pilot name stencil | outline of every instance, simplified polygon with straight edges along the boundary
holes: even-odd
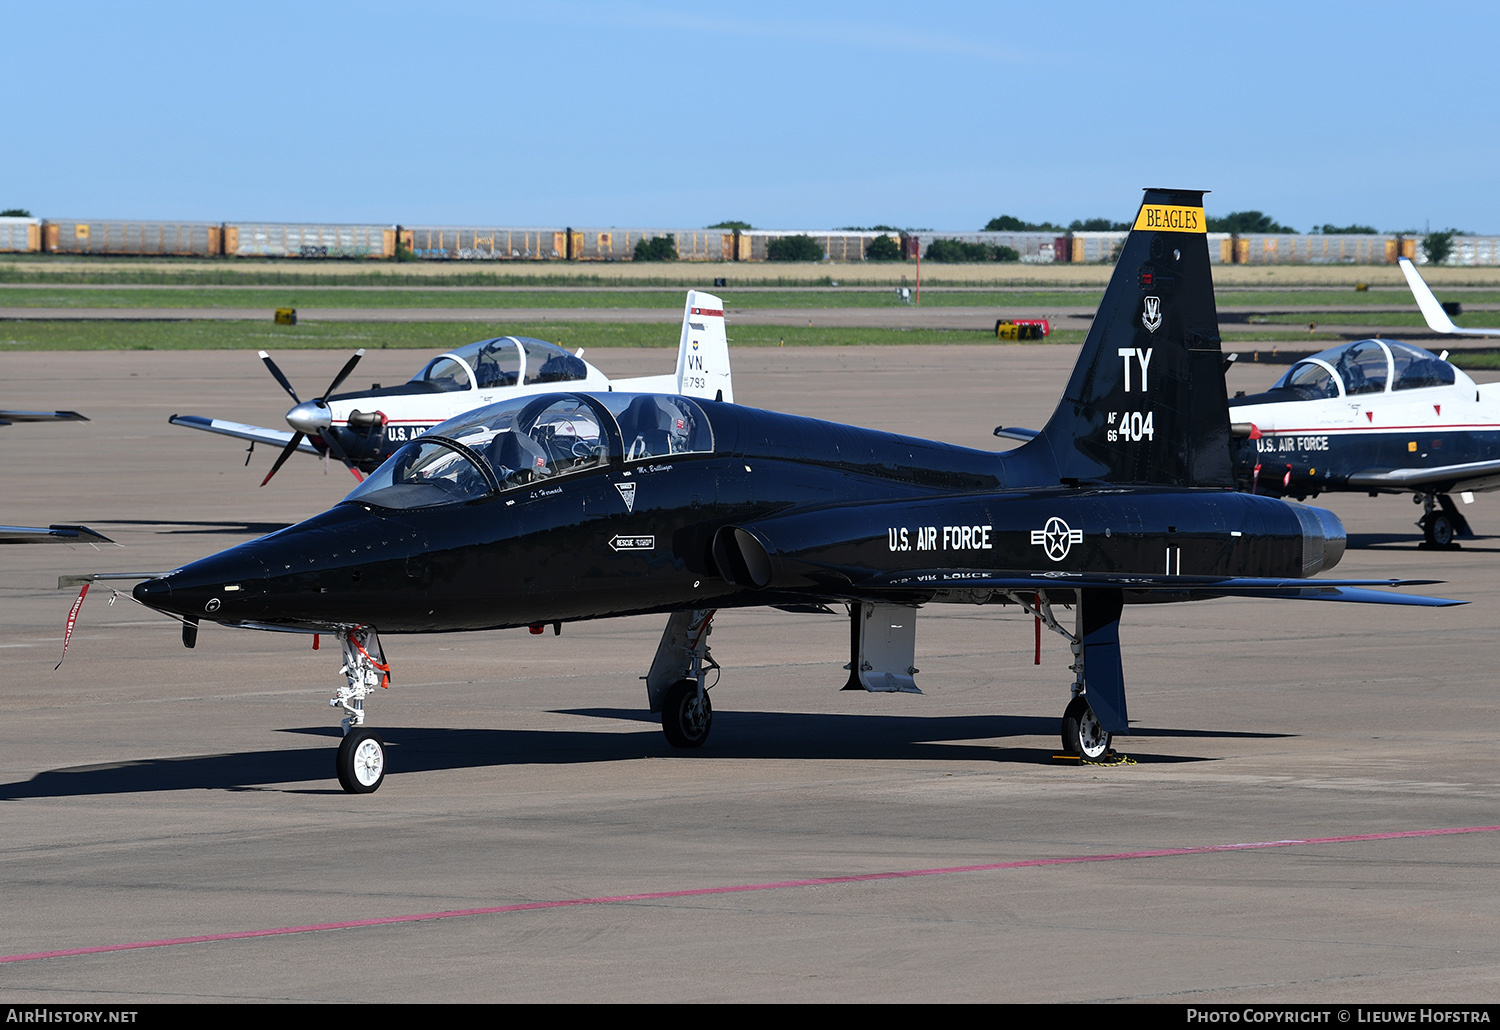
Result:
[[[992,525],[964,525],[960,526],[928,526],[916,527],[914,533],[905,527],[888,527],[888,546],[890,551],[983,550],[994,549],[991,539]]]

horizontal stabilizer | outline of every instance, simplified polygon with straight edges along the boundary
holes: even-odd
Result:
[[[78,525],[52,525],[48,527],[0,526],[0,544],[57,542],[66,543],[114,543],[114,541],[84,526]]]
[[[0,423],[56,421],[88,421],[90,420],[76,411],[9,411],[0,410]]]
[[[1040,435],[1040,431],[1021,427],[1007,427],[999,426],[994,429],[993,435],[997,437],[1016,440],[1026,442]]]

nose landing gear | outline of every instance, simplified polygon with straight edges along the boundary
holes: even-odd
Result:
[[[389,687],[389,665],[385,660],[378,636],[374,628],[361,626],[348,631],[342,637],[343,666],[341,670],[347,681],[330,701],[330,706],[342,708],[346,714],[342,724],[345,736],[338,749],[336,760],[337,775],[342,788],[348,793],[373,793],[383,782],[386,766],[384,742],[374,730],[364,727],[365,714],[364,701],[373,689]]]
[[[664,735],[670,745],[676,748],[700,747],[706,740],[712,725],[712,707],[707,693],[712,684],[704,683],[708,672],[719,673],[720,667],[712,658],[707,643],[716,609],[674,612],[670,617],[646,680],[650,710],[661,712]]]

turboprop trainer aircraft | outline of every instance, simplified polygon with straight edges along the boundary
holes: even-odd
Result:
[[[330,702],[346,714],[336,768],[346,791],[377,790],[387,769],[384,743],[366,721],[365,701],[391,677],[381,635],[520,627],[652,613],[668,617],[647,681],[647,700],[673,746],[701,746],[711,728],[709,622],[717,609],[770,605],[796,610],[846,603],[851,613],[850,688],[915,692],[915,619],[929,603],[1015,605],[1069,640],[1074,676],[1062,723],[1063,747],[1076,756],[1099,760],[1129,724],[1118,627],[1125,604],[1239,596],[1414,604],[1458,603],[1370,589],[1399,581],[1310,579],[1340,561],[1345,530],[1332,512],[1233,490],[1229,418],[1200,191],[1152,189],[1144,200],[1059,406],[1038,436],[1004,455],[681,395],[564,391],[512,398],[462,415],[401,448],[339,505],[307,521],[137,584],[133,598],[183,621],[183,643],[193,647],[200,622],[340,636],[346,682]]]
[[[277,446],[283,449],[261,485],[269,481],[294,451],[332,456],[342,461],[360,478],[410,441],[458,414],[505,398],[553,391],[564,388],[594,391],[667,392],[731,402],[733,395],[722,300],[705,292],[687,292],[675,374],[612,381],[580,356],[551,343],[527,337],[502,337],[480,340],[434,358],[402,385],[334,395],[333,391],[348,377],[365,351],[361,349],[347,361],[320,398],[304,402],[265,351],[259,353],[272,375],[295,402],[286,416],[293,433],[192,415],[171,415],[172,424],[248,440]]]
[[[1500,488],[1500,384],[1479,385],[1441,356],[1396,340],[1367,339],[1344,344],[1298,361],[1266,393],[1233,398],[1229,415],[1235,426],[1235,471],[1240,488],[1256,493],[1303,498],[1327,491],[1410,494],[1425,510],[1418,522],[1429,545],[1449,547],[1455,534],[1470,534],[1470,528],[1450,496]]]

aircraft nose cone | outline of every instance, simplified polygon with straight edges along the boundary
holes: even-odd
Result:
[[[171,610],[170,605],[172,593],[170,583],[167,579],[149,579],[136,584],[132,592],[134,599],[154,609],[167,611]]]
[[[317,401],[307,401],[294,406],[286,415],[286,420],[293,429],[309,435],[315,435],[321,430],[331,425],[331,414],[327,405]]]

